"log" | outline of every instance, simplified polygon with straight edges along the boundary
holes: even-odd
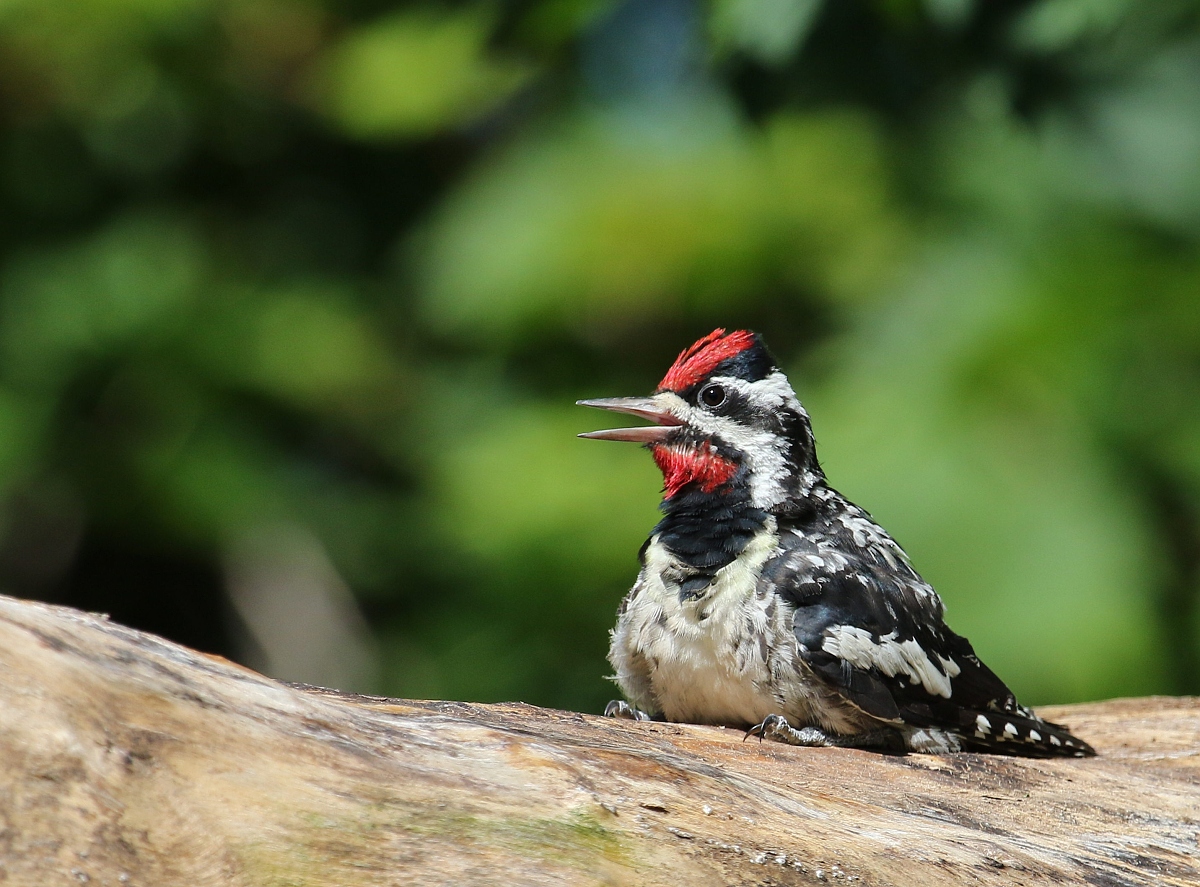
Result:
[[[974,754],[890,756],[857,750],[796,748],[744,740],[740,731],[685,725],[628,722],[525,705],[403,701],[286,685],[230,663],[78,611],[0,597],[0,881],[7,885],[112,885],[116,887],[235,885],[638,884],[1059,885],[1200,885],[1200,699],[1148,698],[1049,708],[1042,713],[1068,724],[1099,750],[1097,759],[1033,760]]]

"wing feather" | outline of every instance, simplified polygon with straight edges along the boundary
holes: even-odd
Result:
[[[941,599],[909,565],[902,551],[874,524],[869,525],[890,548],[881,552],[880,545],[854,545],[834,532],[819,535],[794,529],[782,532],[779,552],[766,564],[760,582],[794,608],[793,630],[803,656],[819,679],[834,687],[846,700],[879,720],[960,730],[963,710],[1023,712],[1008,687],[977,657],[969,641],[945,626]]]

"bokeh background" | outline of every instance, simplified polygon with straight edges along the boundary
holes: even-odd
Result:
[[[1200,689],[1200,5],[1180,0],[537,0],[399,3],[380,0],[2,0],[0,19],[0,583],[9,593],[88,608],[289,679],[410,697],[522,701],[595,712],[613,695],[604,655],[616,605],[636,573],[636,551],[655,520],[660,477],[638,447],[576,440],[607,418],[573,406],[576,398],[648,393],[679,350],[717,325],[761,330],[811,411],[829,478],[892,531],[948,602],[950,620],[1029,703]]]

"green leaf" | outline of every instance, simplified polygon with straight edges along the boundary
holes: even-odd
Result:
[[[315,73],[314,91],[319,105],[336,124],[355,138],[388,139],[426,135],[471,120],[500,103],[526,82],[532,71],[528,66],[491,52],[487,46],[493,16],[479,7],[454,13],[429,10],[403,11],[353,31],[328,50]]]
[[[423,273],[426,316],[436,326],[476,336],[507,334],[551,320],[577,326],[599,322],[627,325],[677,312],[686,299],[728,309],[752,300],[765,275],[782,266],[801,281],[849,294],[870,285],[892,260],[898,229],[871,129],[853,114],[831,114],[773,120],[765,135],[738,132],[715,102],[682,106],[653,120],[592,115],[515,148],[466,184],[412,248]]]
[[[711,7],[710,30],[716,46],[743,51],[763,64],[780,66],[797,53],[815,22],[823,4],[823,0],[716,0]]]

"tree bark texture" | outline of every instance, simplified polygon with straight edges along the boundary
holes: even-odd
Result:
[[[856,750],[795,748],[743,739],[740,731],[685,725],[625,722],[525,705],[398,701],[285,685],[229,663],[77,611],[0,597],[0,882],[7,885],[113,885],[117,887],[465,884],[779,885],[833,883],[867,885],[1200,885],[1200,699],[1146,698],[1045,709],[1099,749],[1096,759],[1032,760],[973,754],[889,756]]]

